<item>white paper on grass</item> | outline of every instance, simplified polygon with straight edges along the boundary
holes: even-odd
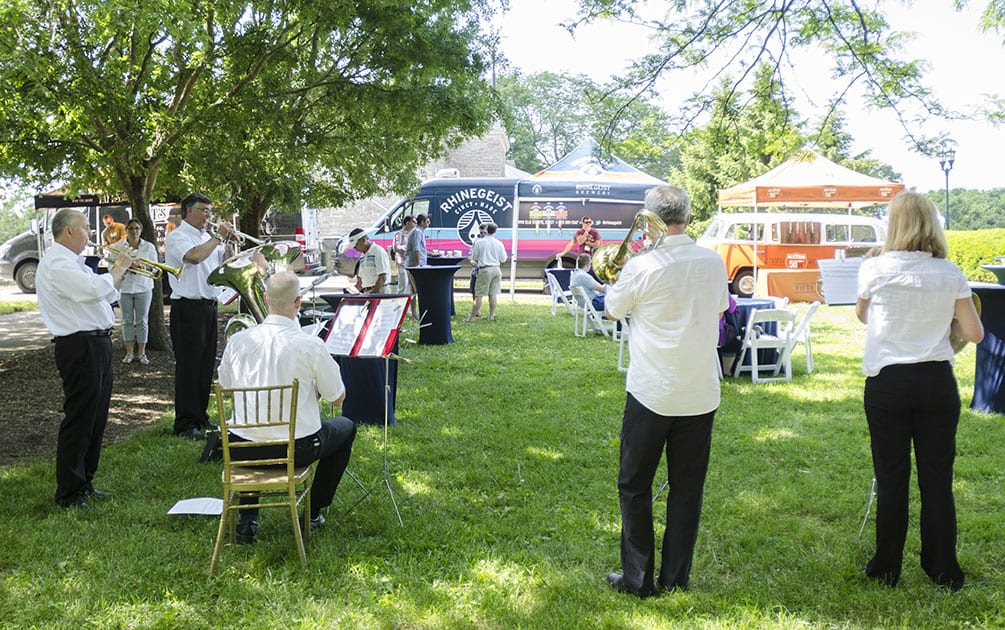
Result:
[[[857,286],[859,270],[864,259],[860,257],[853,257],[842,260],[834,259],[821,259],[817,261],[821,274],[824,298],[828,305],[851,305],[857,302]]]
[[[168,515],[190,514],[199,515],[218,516],[222,513],[223,505],[223,500],[219,498],[207,497],[192,498],[180,500],[168,511]]]

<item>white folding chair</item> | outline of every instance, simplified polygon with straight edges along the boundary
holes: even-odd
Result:
[[[794,330],[789,348],[787,352],[791,353],[798,344],[803,343],[805,352],[807,374],[812,374],[814,367],[811,339],[810,323],[813,316],[822,303],[818,301],[812,302],[803,316],[797,323]]]
[[[585,290],[577,285],[571,288],[576,307],[577,319],[577,336],[584,336],[589,332],[600,332],[606,337],[611,337],[617,327],[617,322],[612,320],[606,320],[602,314],[597,312]],[[579,317],[582,317],[582,325],[579,327]]]
[[[626,318],[618,321],[620,321],[620,329],[617,333],[619,343],[618,362],[618,370],[622,372],[626,372],[628,368],[628,364],[630,359],[630,351],[627,345],[627,339],[630,333],[629,326],[629,320]]]
[[[796,314],[786,309],[753,309],[750,314],[737,363],[736,373],[740,374],[747,370],[751,373],[752,381],[756,383],[791,380],[791,352],[787,351],[791,342]],[[761,350],[774,351],[774,360],[768,363],[762,363]],[[761,375],[761,370],[771,370],[772,374],[769,378]],[[750,361],[748,365],[745,360],[749,355]]]
[[[552,297],[551,312],[554,317],[556,315],[557,307],[559,303],[563,304],[571,315],[575,315],[575,310],[571,302],[572,296],[571,291],[563,290],[560,283],[555,275],[546,271],[546,275],[549,285],[550,292]]]

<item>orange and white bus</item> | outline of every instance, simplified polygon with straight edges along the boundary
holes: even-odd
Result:
[[[725,264],[733,293],[745,297],[752,296],[756,288],[755,269],[782,270],[818,269],[817,260],[835,258],[838,251],[847,256],[861,255],[873,247],[881,245],[885,239],[887,225],[878,219],[845,214],[783,213],[762,212],[758,213],[720,213],[714,217],[697,243],[719,253]]]

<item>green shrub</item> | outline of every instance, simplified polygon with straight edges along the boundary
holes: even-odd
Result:
[[[980,267],[983,264],[996,264],[995,256],[1005,256],[1005,229],[998,228],[972,231],[946,231],[950,251],[949,259],[960,267],[967,277],[973,281],[997,282],[994,274]]]

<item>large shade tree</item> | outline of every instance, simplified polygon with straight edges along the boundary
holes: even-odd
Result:
[[[348,4],[305,1],[133,0],[9,0],[0,9],[0,170],[29,184],[60,180],[73,190],[94,190],[125,196],[144,225],[145,238],[154,237],[148,202],[166,193],[184,194],[191,185],[240,199],[293,200],[315,194],[337,198],[353,187],[366,192],[369,182],[395,178],[398,170],[414,171],[415,161],[441,149],[445,140],[484,129],[487,115],[481,60],[475,49],[477,25],[467,17],[476,9],[471,2],[382,0]],[[160,301],[155,298],[151,313],[151,346],[166,345]]]
[[[646,98],[618,94],[582,75],[559,74],[547,72],[526,75],[517,72],[500,76],[496,86],[503,121],[508,132],[514,140],[514,161],[519,168],[533,173],[559,160],[588,137],[592,137],[608,150],[637,167],[656,176],[664,176],[669,168],[667,157],[669,116]]]

